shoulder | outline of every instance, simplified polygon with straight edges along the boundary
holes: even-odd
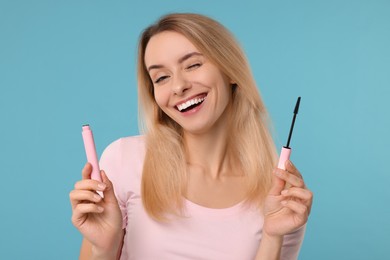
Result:
[[[142,135],[138,135],[140,136],[135,136],[123,137],[116,140],[107,146],[104,151],[102,155],[102,157],[108,155],[123,156],[127,154],[125,153],[132,152],[141,152],[145,150],[145,137]]]
[[[127,190],[132,187],[133,191],[138,190],[138,186],[141,178],[146,147],[145,142],[145,136],[133,136],[129,137],[123,137],[118,139],[107,146],[102,154],[99,162],[101,170],[104,170],[107,175],[113,183],[118,192]],[[131,183],[131,187],[126,185],[122,187],[125,183]]]
[[[125,161],[128,162],[133,162],[137,164],[142,161],[145,153],[145,137],[140,135],[141,136],[137,136],[123,137],[118,139],[107,146],[103,152],[100,161],[101,164],[104,164],[101,166],[106,166],[110,163],[121,164]]]

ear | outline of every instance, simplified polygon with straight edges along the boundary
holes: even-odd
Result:
[[[231,87],[233,93],[234,91],[235,93],[235,89],[236,90],[238,86],[236,82],[234,80],[230,79],[229,78],[229,83]]]
[[[235,83],[231,83],[232,90],[234,93],[237,88],[239,86]]]

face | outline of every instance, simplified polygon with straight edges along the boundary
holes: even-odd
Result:
[[[228,78],[197,49],[187,38],[180,34],[175,32],[166,31],[157,34],[152,37],[146,47],[144,61],[154,86],[154,93],[156,102],[163,112],[179,124],[187,132],[196,134],[205,133],[219,127],[224,127],[227,107],[231,99],[231,84]]]

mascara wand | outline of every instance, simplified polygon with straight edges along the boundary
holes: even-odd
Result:
[[[278,168],[285,170],[285,163],[288,159],[289,160],[291,152],[290,143],[295,123],[296,117],[298,113],[301,97],[298,97],[294,111],[294,115],[292,121],[288,138],[286,146],[283,146],[281,152],[278,164]]]
[[[293,131],[293,130],[295,123],[296,117],[298,113],[301,97],[298,97],[294,111],[294,115],[292,120],[292,124],[291,125],[289,134],[287,143],[288,144],[284,147],[289,148],[290,143]]]

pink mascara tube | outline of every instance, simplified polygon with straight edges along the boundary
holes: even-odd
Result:
[[[294,110],[294,114],[292,122],[290,129],[290,132],[288,138],[287,145],[282,147],[282,149],[280,155],[278,164],[278,168],[281,169],[285,170],[285,163],[288,159],[289,160],[291,152],[290,143],[293,130],[295,122],[296,116],[298,113],[301,97],[298,97],[298,99]]]
[[[91,179],[96,180],[102,182],[98,160],[92,131],[89,125],[87,124],[82,126],[82,135],[86,154],[87,160],[92,166],[92,168]],[[97,193],[103,197],[103,192],[99,192]]]

